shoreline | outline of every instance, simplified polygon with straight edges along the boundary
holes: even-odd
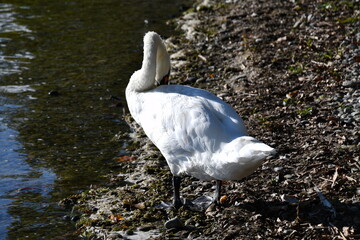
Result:
[[[94,188],[63,200],[62,205],[73,208],[80,216],[77,225],[81,236],[91,239],[142,239],[146,238],[161,239],[175,238],[212,239],[248,239],[263,238],[306,239],[324,237],[354,239],[360,236],[360,161],[357,153],[360,148],[359,138],[360,62],[360,35],[354,31],[359,28],[360,9],[353,5],[342,2],[326,5],[319,2],[312,4],[272,1],[256,3],[250,0],[226,2],[218,1],[204,1],[196,5],[176,21],[183,34],[166,39],[172,62],[171,83],[176,84],[186,84],[211,91],[228,103],[242,116],[251,135],[277,149],[278,155],[273,159],[266,161],[261,168],[243,181],[227,183],[223,190],[228,199],[223,205],[196,212],[182,207],[178,211],[156,208],[162,201],[170,202],[172,196],[171,175],[164,158],[127,115],[126,120],[135,131],[131,135],[132,143],[127,150],[132,153],[130,157],[117,159],[125,172],[110,177],[106,187]],[[181,192],[186,199],[193,200],[203,194],[213,194],[213,184],[188,177],[183,181]],[[165,222],[176,217],[182,224],[166,229]],[[326,208],[324,197],[330,204]]]

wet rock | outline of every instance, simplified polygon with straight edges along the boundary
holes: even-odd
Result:
[[[342,85],[342,86],[347,87],[351,87],[360,86],[360,82],[355,80],[347,80],[343,82]]]
[[[283,168],[284,167],[274,167],[274,169],[272,169],[276,172],[280,172]]]
[[[76,222],[80,219],[80,216],[76,215],[72,217],[71,216],[71,221]]]
[[[48,92],[48,95],[51,96],[59,96],[60,95],[59,91],[55,90],[50,90],[52,91]]]
[[[149,231],[156,228],[154,227],[156,226],[150,225],[145,225],[138,228],[139,231],[144,231],[145,232]]]
[[[211,204],[206,210],[205,213],[208,217],[212,217],[216,215],[216,213],[217,213],[215,204]]]
[[[197,78],[195,77],[189,77],[187,80],[187,82],[192,83],[196,82],[197,80]]]
[[[204,78],[200,78],[196,80],[196,83],[201,83],[205,82],[205,79]]]
[[[134,231],[132,230],[127,230],[125,233],[125,234],[130,236],[133,235],[134,235]]]
[[[173,218],[165,222],[165,225],[164,225],[166,229],[171,229],[180,230],[184,228],[184,225],[178,217],[174,217],[176,218]]]
[[[107,237],[107,239],[123,239],[123,236],[121,234],[115,233],[110,233]]]

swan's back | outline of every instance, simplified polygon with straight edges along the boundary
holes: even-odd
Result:
[[[222,142],[228,142],[237,137],[247,135],[247,133],[242,120],[232,107],[207,91],[186,86],[176,85],[164,85],[147,92],[138,94],[141,107],[140,106],[137,113],[132,114],[144,129],[146,133],[162,151],[160,141],[170,140],[186,151],[207,151],[216,152]]]

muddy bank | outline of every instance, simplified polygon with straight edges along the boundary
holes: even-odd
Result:
[[[109,183],[106,187],[96,188],[64,200],[61,204],[74,208],[74,215],[81,217],[77,222],[80,234],[91,239],[145,238],[164,239],[188,238],[199,239],[241,239],[271,238],[293,239],[355,239],[360,237],[360,162],[359,155],[360,63],[359,4],[355,1],[262,1],[245,0],[241,1],[205,1],[196,5],[176,21],[183,34],[167,39],[168,48],[172,55],[172,82],[207,89],[232,105],[243,118],[250,134],[277,149],[278,155],[264,163],[261,169],[242,181],[225,183],[224,192],[227,200],[220,206],[212,207],[202,211],[195,211],[183,207],[177,211],[162,208],[162,202],[170,202],[172,196],[171,175],[164,159],[129,116],[125,116],[134,130],[130,137],[129,155],[117,159],[124,171],[118,175],[109,176]],[[202,195],[212,195],[214,183],[199,181],[191,177],[184,179],[181,192],[186,199],[193,200]],[[165,224],[168,220],[176,218],[173,225]],[[128,137],[120,133],[118,137]]]

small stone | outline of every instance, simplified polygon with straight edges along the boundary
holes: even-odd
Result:
[[[191,218],[185,221],[185,226],[194,224],[193,218],[192,220]]]
[[[343,82],[342,85],[342,86],[346,87],[350,87],[354,86],[356,82],[348,80],[347,80]]]
[[[223,196],[221,196],[220,200],[220,204],[225,204],[226,200],[227,202],[228,197],[225,195]]]
[[[77,215],[76,215],[72,217],[71,216],[71,221],[75,222],[79,220],[81,218]]]
[[[178,230],[183,228],[184,226],[184,225],[178,217],[176,217],[171,219],[166,222],[165,223],[165,228],[168,229],[176,229]]]
[[[216,213],[216,208],[215,204],[212,204],[206,209],[205,214],[206,215],[210,217],[213,217]]]
[[[134,231],[132,230],[127,230],[126,233],[126,235],[134,235]]]
[[[294,175],[292,174],[288,174],[284,175],[285,180],[286,179],[290,179],[294,177]]]
[[[47,94],[50,96],[59,96],[60,93],[56,90],[52,90]]]
[[[200,78],[196,80],[196,83],[201,83],[205,82],[205,79],[204,78]]]
[[[274,167],[274,171],[277,172],[281,171],[283,168],[284,167]]]
[[[116,233],[112,233],[108,235],[107,238],[108,239],[122,239],[123,238],[121,234]]]
[[[137,229],[140,231],[146,232],[151,230],[155,228],[155,226],[151,225],[144,225],[146,226],[142,226]]]
[[[187,80],[187,82],[193,83],[197,81],[197,78],[195,77],[189,77]]]

